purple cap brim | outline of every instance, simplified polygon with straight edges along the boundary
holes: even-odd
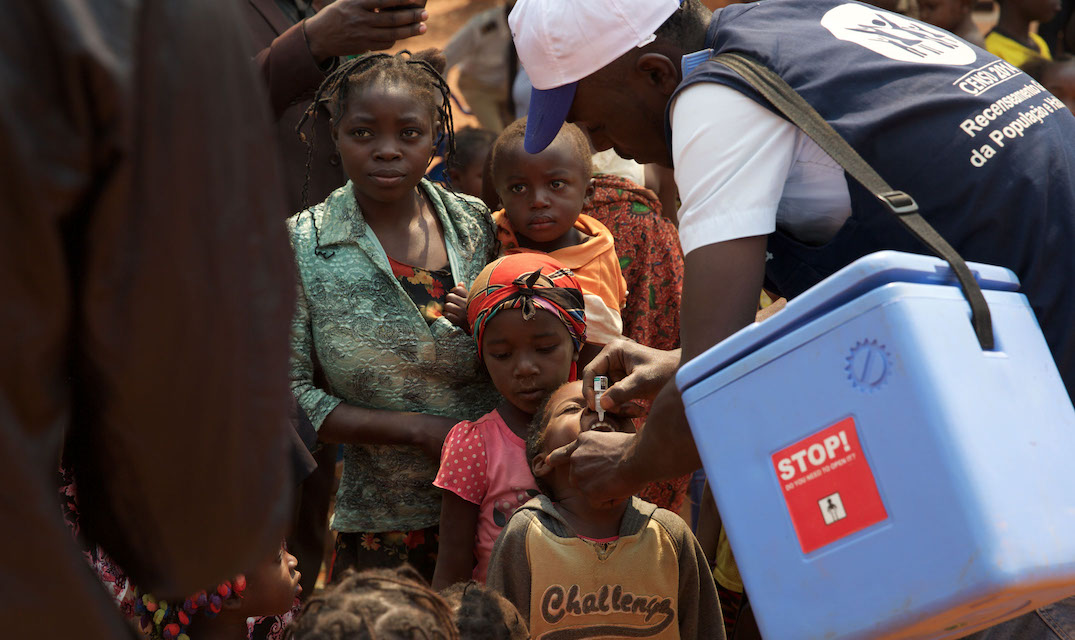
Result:
[[[524,142],[525,151],[532,154],[540,153],[553,141],[560,130],[570,109],[575,93],[577,82],[546,90],[532,89]]]

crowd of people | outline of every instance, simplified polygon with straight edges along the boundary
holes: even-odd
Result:
[[[678,367],[863,255],[883,249],[925,252],[871,193],[848,181],[842,166],[715,56],[725,50],[752,55],[781,76],[890,182],[914,197],[927,220],[967,259],[1012,268],[1036,314],[1070,397],[1075,393],[1075,133],[1075,18],[1057,0],[998,0],[994,25],[973,0],[719,2],[692,0],[517,0],[475,14],[440,51],[422,44],[436,12],[415,0],[186,0],[182,3],[42,0],[13,5],[0,31],[7,108],[0,112],[4,215],[0,284],[7,298],[0,405],[3,552],[1,626],[4,637],[198,640],[254,638],[759,638],[758,629],[672,379]],[[1075,600],[1067,599],[976,633],[978,640],[1075,638]],[[959,80],[994,63],[1016,81],[964,90]],[[988,131],[1019,111],[1039,114],[1012,135]],[[834,27],[830,15],[847,7],[871,19]],[[598,397],[593,382],[602,375],[612,384]]]

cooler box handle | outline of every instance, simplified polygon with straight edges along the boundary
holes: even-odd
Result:
[[[713,60],[733,70],[757,90],[790,120],[810,137],[852,176],[884,204],[908,230],[935,254],[950,265],[970,306],[972,314],[971,322],[982,350],[994,350],[994,338],[990,312],[980,287],[964,260],[946,240],[920,215],[917,203],[908,193],[894,189],[818,114],[816,110],[779,76],[760,62],[742,53],[729,52],[716,55]]]

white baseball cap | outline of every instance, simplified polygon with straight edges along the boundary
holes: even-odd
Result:
[[[524,148],[528,153],[538,153],[549,145],[562,127],[573,100],[577,82],[604,67],[632,49],[653,42],[654,33],[680,6],[682,0],[519,0],[509,14],[508,21],[521,65],[528,75],[532,86]]]

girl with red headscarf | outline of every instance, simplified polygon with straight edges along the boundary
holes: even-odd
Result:
[[[546,254],[526,253],[506,256],[487,265],[472,285],[467,302],[467,320],[477,344],[478,355],[503,399],[496,409],[475,421],[463,421],[451,429],[444,443],[439,472],[433,484],[443,491],[438,559],[432,587],[437,590],[471,578],[484,582],[492,545],[514,510],[538,493],[525,453],[525,440],[530,419],[547,396],[567,381],[576,379],[576,361],[585,339],[586,323],[583,297],[579,283],[570,270]]]

